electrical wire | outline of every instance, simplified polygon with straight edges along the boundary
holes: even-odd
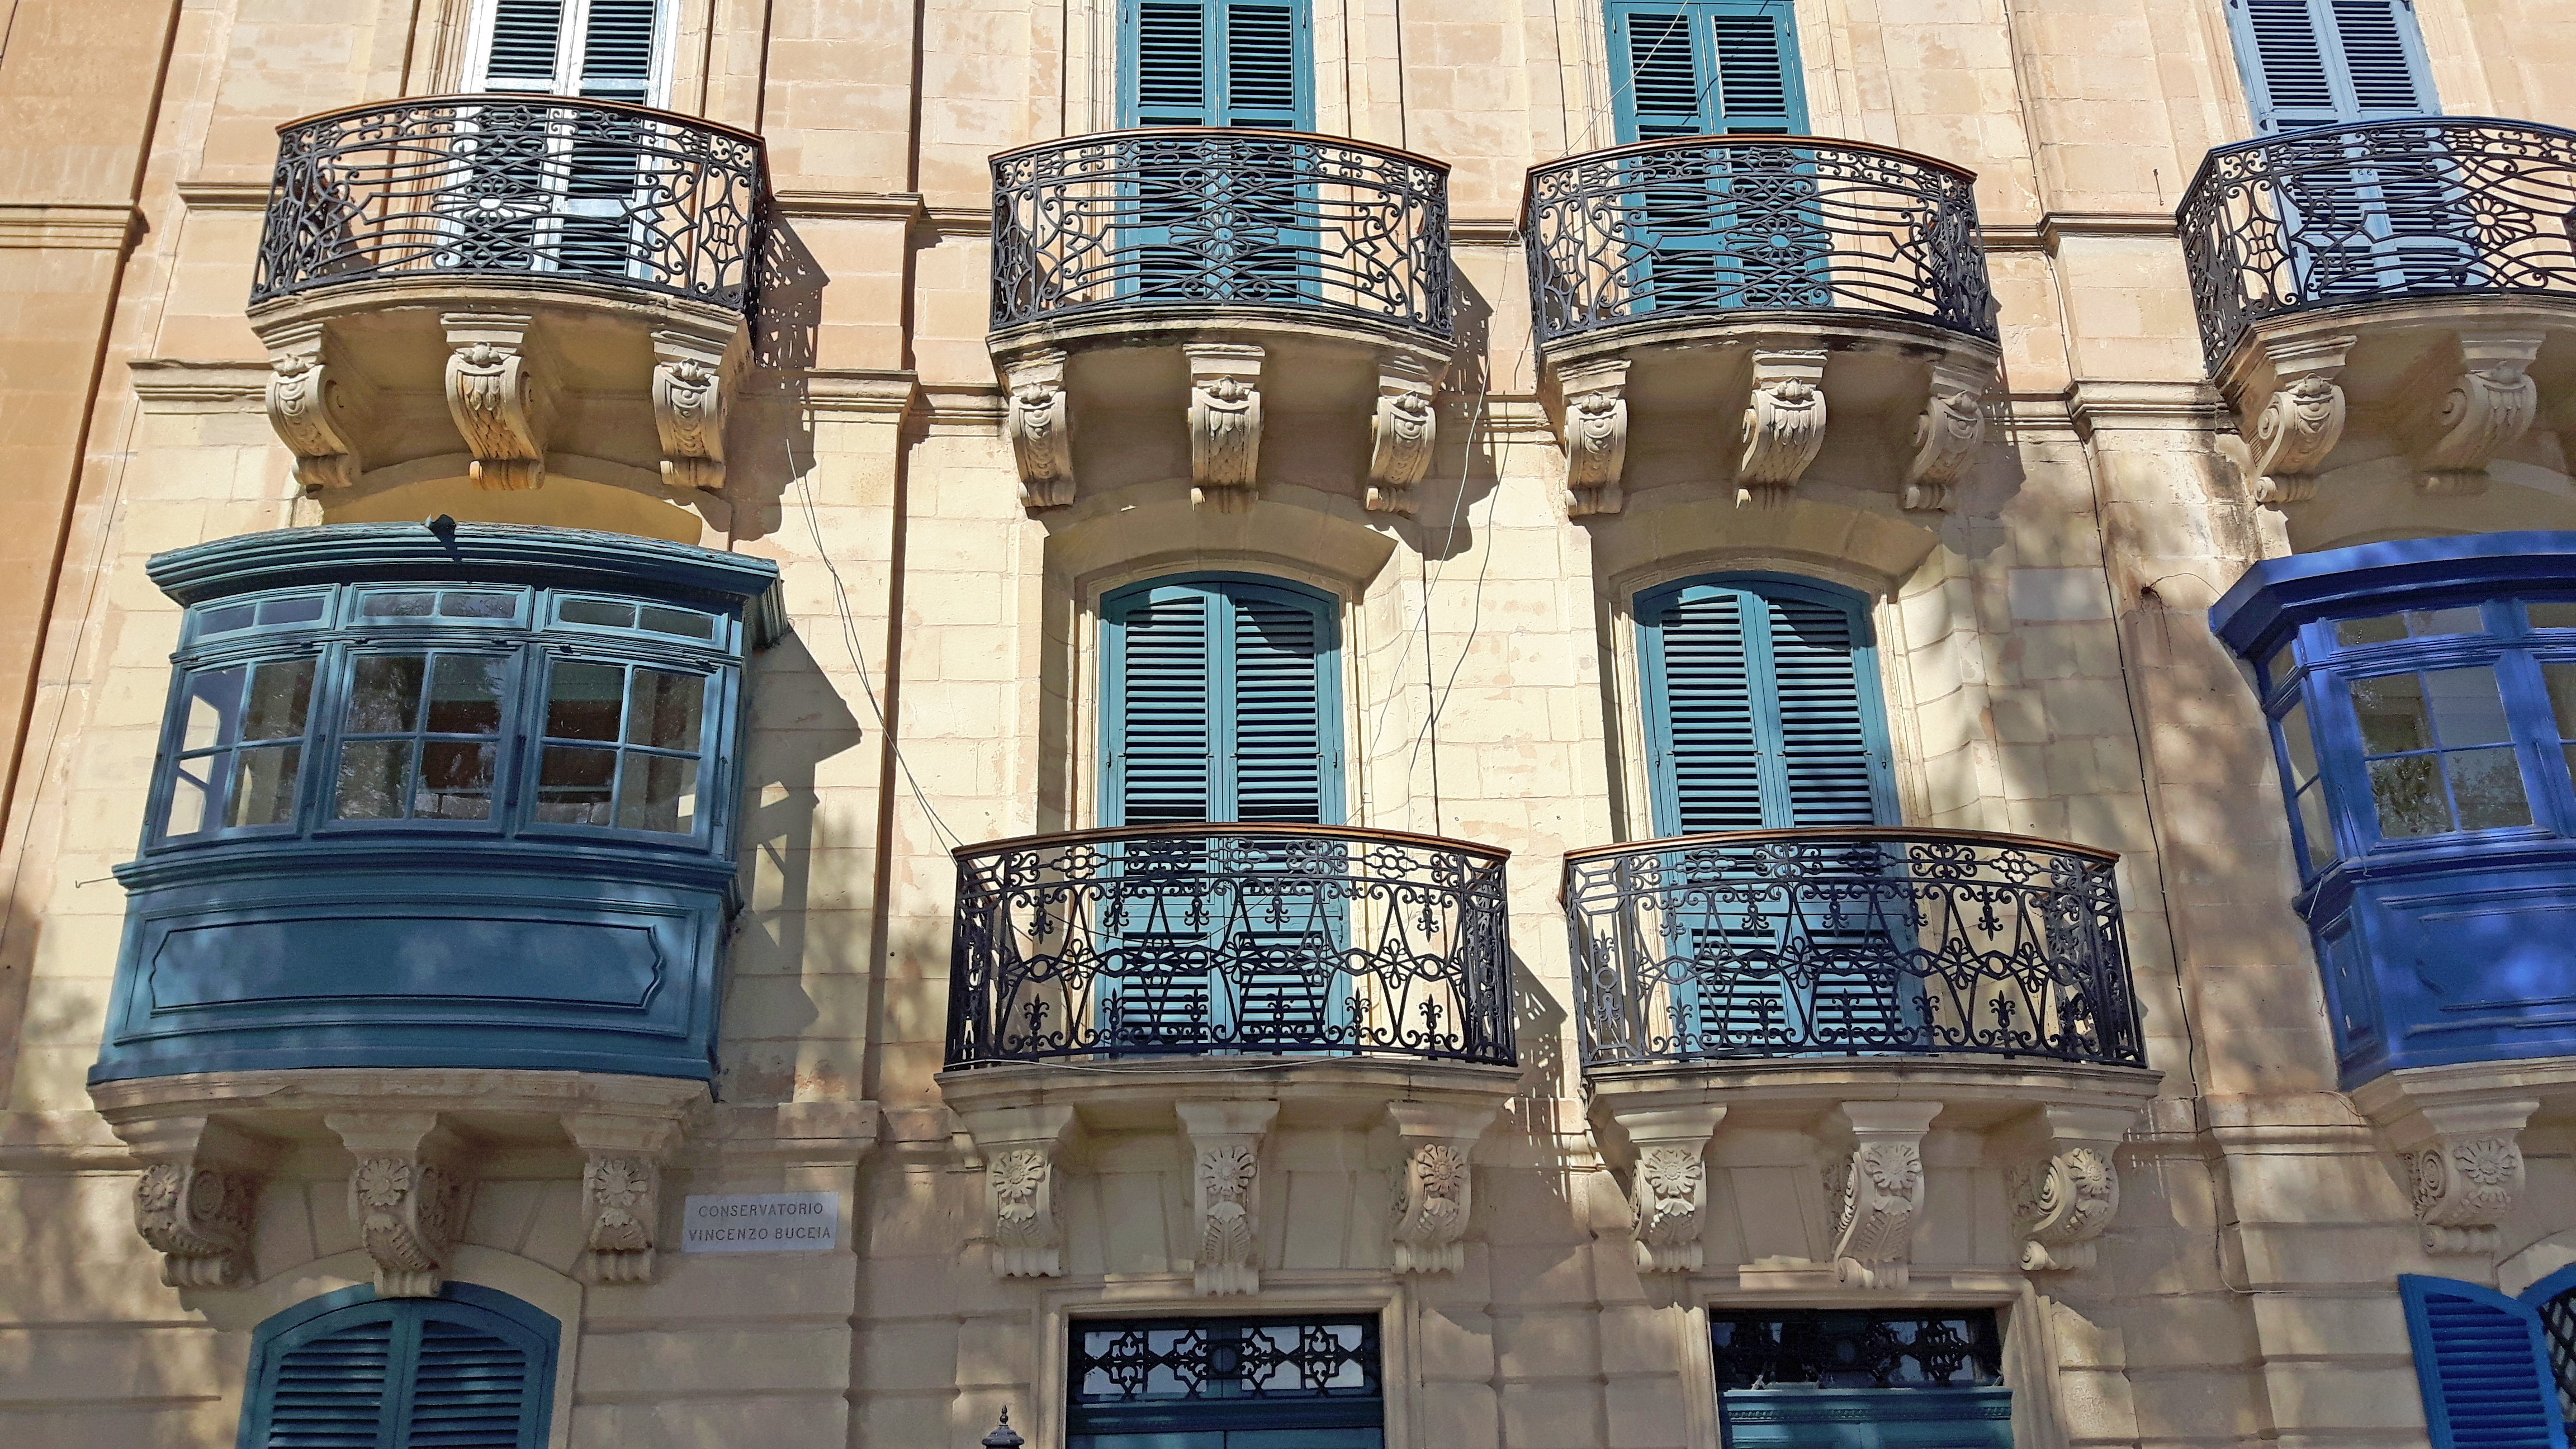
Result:
[[[892,728],[871,681],[846,584],[823,541],[809,474],[796,479],[802,509],[817,555],[830,578],[843,641],[865,697],[887,746],[914,799],[935,831],[951,850],[962,847],[963,842],[946,824],[919,783]]]

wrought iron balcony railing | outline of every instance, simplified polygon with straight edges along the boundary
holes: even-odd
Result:
[[[351,108],[295,121],[283,127],[251,300],[255,304],[339,284],[426,273],[463,277],[549,275],[594,280],[748,311],[765,224],[766,172],[761,138],[706,121],[621,103],[522,94],[429,98]]]
[[[1927,157],[1864,144],[1799,137],[1735,135],[1661,139],[1568,158],[1532,169],[1524,196],[1523,227],[1537,329],[1542,345],[1649,320],[1740,311],[1839,311],[1914,320],[1993,342],[1998,337],[1973,194],[1973,173]]]
[[[1003,841],[960,848],[946,1063],[951,1069],[1011,1062],[1234,1053],[1391,1057],[1508,1065],[1515,1063],[1502,851],[1440,838],[1323,826],[1188,825],[1105,829]]]
[[[2296,132],[2214,149],[2205,158],[2177,214],[2207,359],[2219,367],[2249,327],[2273,316],[2312,308],[2476,293],[2543,294],[2576,299],[2576,132],[2526,122],[2454,117],[2424,117]]]
[[[1586,1069],[1798,1056],[1979,1055],[2144,1066],[2110,852],[2044,841],[1944,829],[1768,830],[1692,836],[1569,852],[1564,897],[1573,946],[1580,1048]]]
[[[1110,309],[1286,308],[1358,319],[1446,341],[1452,336],[1446,164],[1364,142],[1290,132],[1151,127],[1057,140],[1007,151],[992,158],[994,212],[991,326],[995,330]]]

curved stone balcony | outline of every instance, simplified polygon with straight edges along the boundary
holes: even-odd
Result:
[[[460,477],[494,491],[539,488],[550,470],[626,487],[716,489],[725,481],[725,417],[748,352],[748,323],[766,236],[766,161],[759,137],[698,119],[615,102],[520,94],[421,98],[342,109],[284,125],[248,316],[272,358],[269,413],[307,488],[323,491]]]
[[[1984,398],[1999,364],[1998,337],[1969,172],[1933,158],[1866,144],[1809,137],[1730,135],[1648,141],[1550,162],[1529,172],[1522,221],[1537,339],[1563,401],[1571,512],[1618,513],[1627,490],[1669,482],[1707,484],[1712,456],[1727,458],[1738,502],[1781,502],[1823,453],[1836,474],[1901,488],[1906,508],[1942,509],[1983,443]]]
[[[2355,538],[2528,526],[2535,516],[2568,523],[2566,434],[2576,393],[2576,245],[2565,220],[2576,207],[2576,132],[2525,122],[2466,117],[2426,117],[2296,132],[2211,150],[2177,211],[2209,370],[2240,413],[2264,500],[2290,506],[2291,541],[2304,550]],[[2496,481],[2518,485],[2494,503],[2473,503]]]
[[[1108,828],[961,847],[943,1093],[986,1157],[999,1273],[1042,1276],[1063,1272],[1058,1171],[1086,1135],[1102,1145],[1161,1130],[1185,1139],[1202,1242],[1193,1271],[1203,1293],[1251,1292],[1259,1280],[1255,1232],[1264,1138],[1276,1133],[1394,1129],[1402,1194],[1389,1252],[1397,1272],[1447,1272],[1459,1264],[1469,1191],[1468,1152],[1518,1082],[1502,850],[1442,838],[1327,826],[1215,824]]]
[[[1837,1242],[1833,1261],[1748,1268],[1747,1286],[1903,1285],[1912,1223],[1922,1212],[1926,1133],[1946,1137],[1949,1163],[2005,1162],[2028,1270],[2084,1268],[2117,1199],[2110,1154],[2161,1079],[2146,1067],[2111,852],[2021,837],[1939,829],[1833,828],[1738,832],[1645,841],[1567,853],[1564,901],[1575,951],[1575,1009],[1583,1072],[1603,1134],[1630,1154],[1641,1268],[1698,1272],[1709,1167],[1755,1173],[1820,1159],[1840,1194],[1823,1237]]]
[[[1008,396],[1008,421],[1027,507],[1072,504],[1078,473],[1087,488],[1127,472],[1117,453],[1186,439],[1186,471],[1198,502],[1227,509],[1246,507],[1260,478],[1264,424],[1306,416],[1366,458],[1369,508],[1407,513],[1436,441],[1436,396],[1454,348],[1445,163],[1365,142],[1285,131],[1146,127],[1044,142],[995,155],[990,350]]]
[[[237,537],[155,556],[149,575],[185,611],[138,857],[115,870],[130,899],[90,1094],[109,1122],[147,1161],[140,1221],[179,1286],[230,1286],[248,1270],[247,1209],[260,1177],[307,1146],[361,1163],[351,1192],[388,1293],[432,1293],[481,1153],[569,1152],[590,1161],[586,1189],[628,1226],[604,1226],[594,1270],[611,1281],[650,1271],[653,1185],[686,1115],[708,1103],[726,927],[737,902],[734,855],[747,653],[781,631],[776,567],[762,560],[616,535],[474,524],[440,526],[340,525]]]

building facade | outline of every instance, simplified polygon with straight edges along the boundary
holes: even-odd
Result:
[[[2576,232],[2576,11],[2544,0],[1383,0],[924,0],[14,0],[0,35],[0,278],[7,929],[0,939],[0,1442],[108,1446],[972,1446],[1127,1449],[2231,1446],[2564,1449],[2576,1399]]]

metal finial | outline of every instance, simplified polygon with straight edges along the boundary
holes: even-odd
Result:
[[[1009,1426],[1007,1405],[1001,1411],[997,1427],[981,1441],[983,1449],[1020,1449],[1026,1441]]]

